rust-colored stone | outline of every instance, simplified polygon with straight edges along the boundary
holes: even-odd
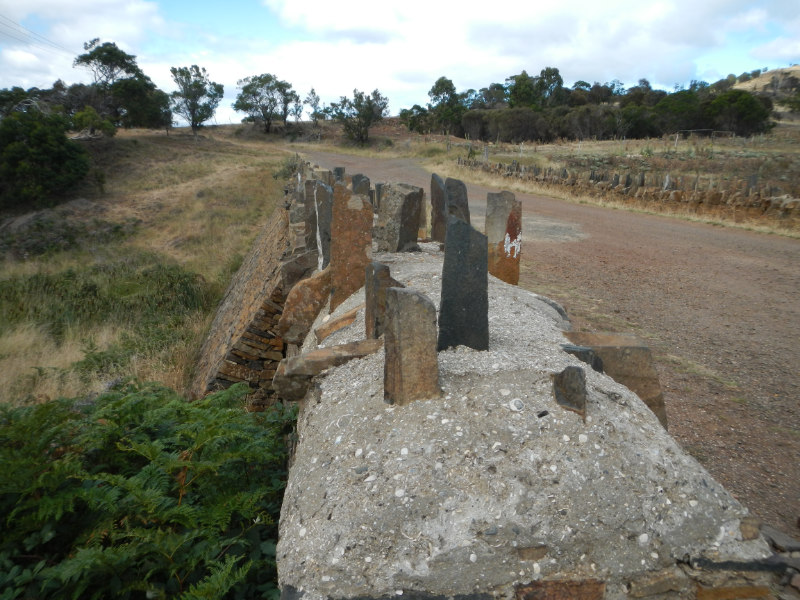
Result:
[[[330,310],[332,311],[352,294],[364,285],[365,269],[370,260],[372,243],[373,209],[366,196],[354,195],[343,184],[335,184],[334,191],[331,231],[331,293]]]
[[[771,590],[765,586],[746,586],[724,587],[717,587],[711,588],[698,585],[696,592],[696,600],[746,600],[762,598],[773,598]]]
[[[597,580],[568,581],[563,580],[535,581],[529,584],[517,586],[515,592],[515,600],[602,600],[605,592],[605,583]]]
[[[383,347],[383,340],[361,340],[361,341],[338,345],[311,351],[307,353],[285,360],[280,364],[285,365],[284,371],[287,376],[297,375],[312,376],[319,374],[325,369],[343,364],[357,358],[362,358],[378,351]]]
[[[632,598],[646,598],[660,594],[671,592],[679,593],[685,596],[693,586],[692,583],[683,571],[676,567],[673,567],[653,572],[647,572],[630,582],[629,587],[629,593]]]
[[[438,398],[441,394],[438,382],[439,371],[438,367],[436,309],[433,303],[422,294],[414,290],[398,288],[389,288],[386,292],[385,340],[384,383],[384,400],[391,404],[404,405],[416,400]]]
[[[336,318],[330,320],[314,330],[315,337],[318,344],[337,331],[352,324],[355,320],[359,311],[366,305],[363,303],[356,307]]]
[[[258,381],[261,377],[261,372],[246,367],[232,362],[226,359],[220,366],[218,371],[219,375],[223,375],[232,378],[237,381]]]
[[[329,298],[331,282],[331,269],[325,269],[297,283],[290,292],[285,303],[283,313],[275,329],[276,333],[289,343],[302,344],[312,325],[317,316]]]

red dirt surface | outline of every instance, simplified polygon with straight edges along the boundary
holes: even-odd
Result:
[[[647,341],[654,353],[667,407],[670,432],[688,452],[697,458],[732,494],[762,520],[796,538],[800,536],[800,306],[800,240],[795,239],[563,201],[517,193],[523,207],[523,238],[520,286],[555,299],[566,308],[576,330],[632,332]],[[320,151],[306,153],[309,160],[327,168],[343,165],[349,174],[364,173],[374,182],[396,181],[418,185],[430,193],[430,174],[412,160],[353,156]],[[473,224],[482,231],[487,192],[496,190],[468,184]]]

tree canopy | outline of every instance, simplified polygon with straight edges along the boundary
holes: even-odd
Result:
[[[353,98],[341,97],[339,102],[331,104],[331,112],[334,119],[342,124],[346,137],[360,144],[368,142],[369,129],[373,124],[382,120],[387,113],[389,100],[376,89],[369,95],[354,88]]]
[[[210,80],[205,69],[194,65],[190,67],[173,67],[169,70],[178,89],[170,95],[173,111],[184,118],[190,125],[193,133],[196,137],[199,128],[207,121],[212,118],[222,98],[224,91],[223,85]]]

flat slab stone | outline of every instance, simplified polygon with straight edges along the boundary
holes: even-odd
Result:
[[[657,417],[664,427],[667,428],[667,416],[661,387],[650,349],[643,340],[633,335],[628,334],[603,332],[603,333],[569,331],[563,334],[575,345],[591,347],[602,362],[605,373],[637,394]]]
[[[488,251],[486,237],[463,220],[451,215],[448,220],[442,275],[438,346],[439,350],[462,345],[477,350],[487,350],[489,343],[488,312]]]
[[[364,285],[366,265],[371,261],[372,239],[373,209],[366,196],[352,194],[350,190],[341,184],[335,184],[334,189],[331,234],[331,302],[330,306],[331,312],[353,293]]]
[[[354,359],[361,358],[378,352],[383,346],[383,340],[370,339],[317,349],[294,357],[285,359],[282,364],[285,364],[284,371],[287,376],[297,375],[311,377],[317,375],[326,369],[344,364]]]
[[[366,305],[362,304],[337,317],[329,320],[322,325],[314,329],[314,334],[318,344],[337,331],[354,323],[358,313]]]

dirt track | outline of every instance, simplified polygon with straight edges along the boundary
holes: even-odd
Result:
[[[671,434],[759,518],[795,537],[800,537],[800,301],[800,240],[556,200],[544,197],[517,194],[523,205],[523,244],[521,286],[554,298],[566,307],[576,329],[635,332],[653,348],[664,391]],[[350,174],[362,172],[375,181],[403,181],[430,190],[430,174],[412,160],[371,158],[312,151],[307,159],[324,167],[344,166]],[[473,224],[482,230],[486,196],[488,188],[468,185]]]

